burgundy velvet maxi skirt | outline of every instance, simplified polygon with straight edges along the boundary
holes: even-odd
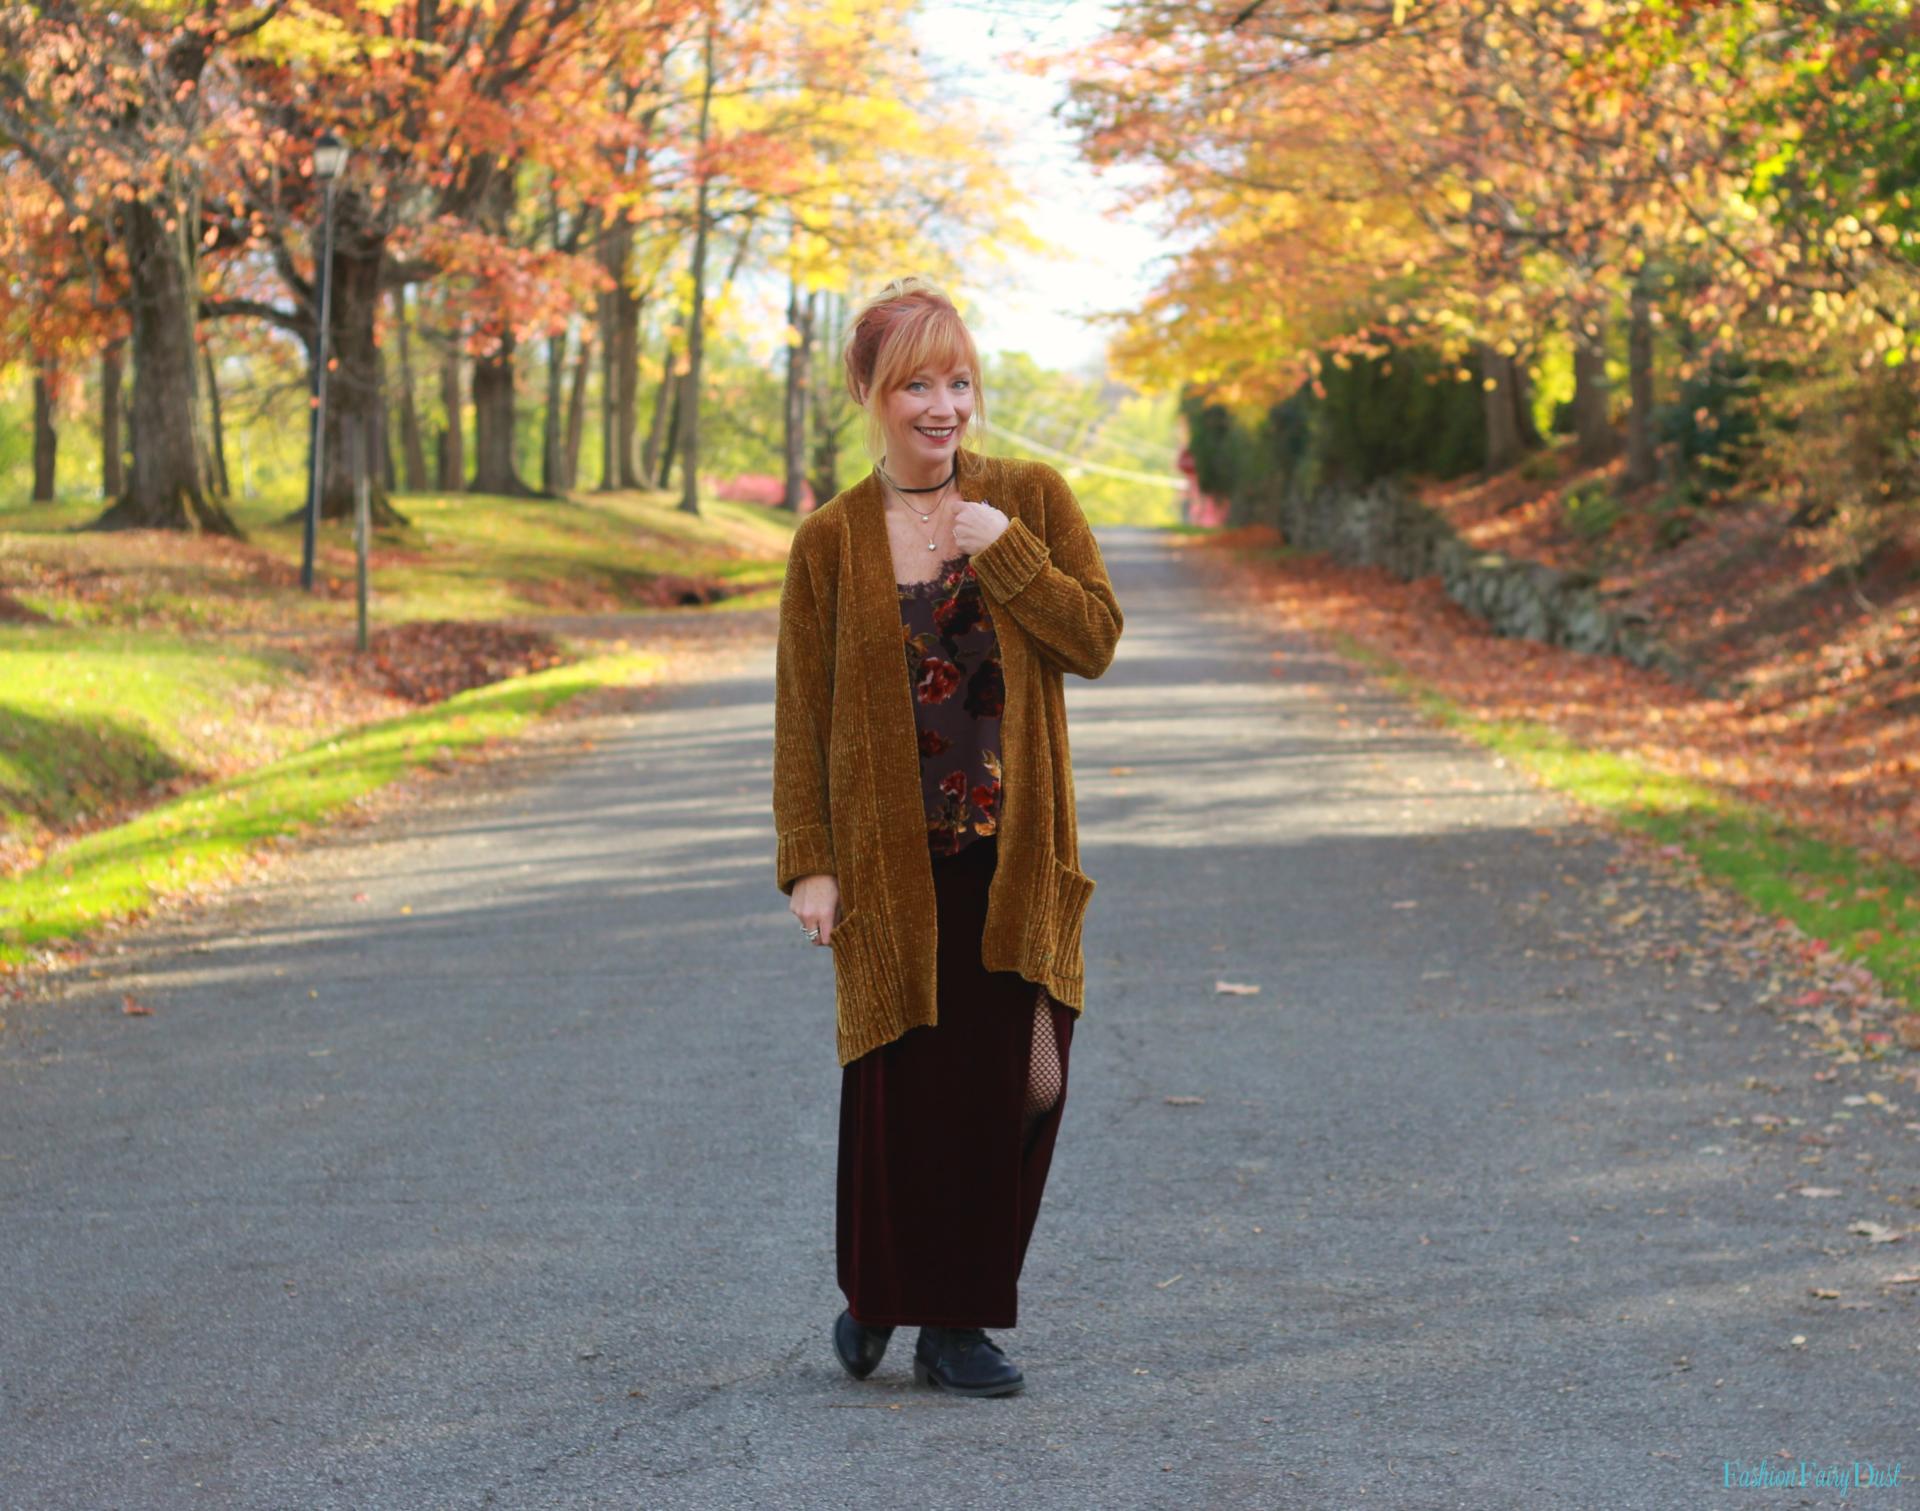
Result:
[[[1014,1327],[1017,1319],[1017,1282],[1038,1213],[1064,1105],[1074,1010],[1045,997],[1058,1052],[1059,1096],[1026,1133],[1026,1099],[1041,988],[1014,972],[988,972],[979,955],[998,842],[986,836],[933,863],[938,923],[938,1023],[915,1028],[844,1066],[840,1109],[836,1226],[838,1280],[854,1319],[871,1326]]]

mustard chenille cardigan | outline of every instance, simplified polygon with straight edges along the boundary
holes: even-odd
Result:
[[[780,606],[777,649],[773,793],[779,890],[788,895],[802,876],[829,872],[839,883],[841,918],[829,937],[836,975],[838,1057],[842,1066],[913,1028],[937,1022],[935,895],[923,800],[918,739],[881,485],[873,473],[802,520],[793,539]],[[981,946],[986,969],[1017,971],[1078,1012],[1084,1009],[1082,925],[1096,883],[1080,870],[1062,673],[1097,679],[1112,661],[1124,622],[1092,533],[1063,477],[1044,464],[979,456],[958,452],[960,497],[989,502],[1009,516],[1009,528],[971,559],[1000,648],[1006,693],[1000,728],[1004,774],[995,866]]]

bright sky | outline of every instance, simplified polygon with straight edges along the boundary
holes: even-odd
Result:
[[[1160,236],[1148,224],[1106,217],[1114,192],[1078,156],[1070,131],[1050,114],[1065,93],[1059,82],[1014,71],[1002,60],[1008,52],[1055,52],[1088,41],[1100,31],[1107,6],[1099,0],[979,0],[975,3],[934,0],[915,22],[933,72],[957,77],[985,110],[1015,125],[1019,150],[1004,166],[1010,179],[1029,192],[1037,208],[1032,229],[1063,250],[1058,259],[1019,255],[990,285],[954,290],[967,301],[969,322],[983,348],[1027,352],[1045,367],[1074,370],[1103,367],[1107,333],[1083,318],[1100,311],[1133,309],[1154,281],[1150,261],[1166,249]]]

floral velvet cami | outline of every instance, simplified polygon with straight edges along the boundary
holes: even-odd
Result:
[[[962,553],[941,562],[937,575],[925,582],[897,583],[906,667],[916,717],[929,848],[934,857],[954,855],[975,839],[996,834],[1002,793],[1000,725],[1005,696],[999,645],[970,557]]]

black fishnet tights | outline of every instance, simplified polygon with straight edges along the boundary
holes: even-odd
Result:
[[[1048,993],[1042,988],[1036,997],[1029,1060],[1024,1121],[1024,1136],[1030,1138],[1037,1123],[1055,1107],[1062,1093],[1062,1071]]]

